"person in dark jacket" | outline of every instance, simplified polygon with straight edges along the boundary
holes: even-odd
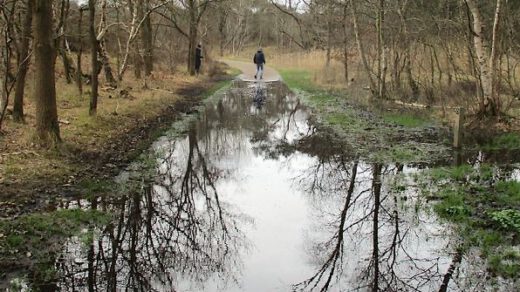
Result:
[[[199,75],[199,73],[201,65],[201,59],[203,58],[202,53],[202,51],[201,44],[198,44],[196,48],[195,55],[195,70],[197,75]]]
[[[253,61],[257,66],[257,70],[255,75],[255,79],[257,79],[257,77],[262,80],[263,76],[264,64],[266,63],[265,56],[261,48],[260,47],[254,56]]]

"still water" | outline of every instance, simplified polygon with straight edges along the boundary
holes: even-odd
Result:
[[[122,173],[119,178],[126,192],[120,201],[108,203],[98,200],[88,203],[88,207],[117,213],[114,223],[102,230],[92,229],[83,231],[90,236],[78,236],[67,241],[56,263],[60,278],[54,287],[61,291],[381,291],[438,291],[444,282],[451,291],[481,291],[486,284],[477,259],[464,258],[461,267],[452,275],[447,272],[456,255],[457,238],[445,224],[441,224],[418,195],[416,188],[407,175],[420,171],[416,167],[397,164],[369,164],[355,157],[352,146],[343,143],[329,131],[317,128],[309,111],[282,83],[247,83],[236,81],[230,89],[220,93],[208,103],[188,127],[185,135],[163,136],[154,145],[153,171],[145,175],[130,171]]]

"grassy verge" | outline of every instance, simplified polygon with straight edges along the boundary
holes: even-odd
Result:
[[[1,268],[0,279],[6,276],[5,274],[22,267],[34,267],[34,272],[31,277],[38,278],[38,282],[47,282],[55,279],[55,267],[56,257],[64,242],[71,236],[76,236],[88,243],[88,238],[94,236],[88,230],[94,230],[94,228],[100,228],[109,223],[112,219],[111,215],[97,210],[88,210],[75,209],[71,210],[58,210],[53,212],[25,215],[9,221],[0,221],[0,266]]]
[[[75,87],[59,79],[57,85],[59,114],[61,135],[64,142],[59,149],[46,150],[37,148],[32,143],[32,134],[35,126],[34,113],[35,109],[32,100],[26,102],[26,124],[17,124],[8,120],[4,128],[6,132],[0,138],[0,194],[0,200],[8,200],[23,203],[30,200],[35,191],[67,185],[72,185],[82,180],[82,173],[92,174],[92,165],[116,172],[118,162],[132,160],[169,126],[175,116],[197,102],[211,95],[220,88],[229,84],[229,78],[225,79],[220,76],[229,76],[235,72],[228,71],[220,73],[218,81],[205,77],[192,77],[180,74],[173,75],[163,74],[156,74],[154,79],[149,81],[147,89],[142,88],[140,81],[129,78],[116,90],[101,89],[97,115],[93,117],[88,115],[88,92],[80,96]],[[177,110],[174,106],[180,101],[186,105]]]
[[[383,162],[428,162],[445,156],[447,148],[442,145],[443,140],[439,134],[439,141],[424,141],[423,136],[426,136],[426,127],[432,124],[427,117],[418,114],[401,112],[397,113],[381,112],[377,110],[367,110],[351,97],[353,93],[342,90],[330,91],[313,82],[311,72],[303,70],[279,68],[279,72],[286,84],[302,98],[307,105],[311,106],[322,124],[332,127],[349,145],[357,154],[365,160]]]
[[[516,277],[520,271],[520,251],[518,247],[520,242],[520,182],[516,181],[509,175],[504,175],[503,170],[487,165],[483,165],[476,169],[465,164],[465,166],[437,168],[429,171],[426,176],[420,178],[423,193],[435,200],[434,209],[440,218],[454,223],[463,241],[463,249],[478,248],[488,263],[487,270],[494,275],[510,278]]]

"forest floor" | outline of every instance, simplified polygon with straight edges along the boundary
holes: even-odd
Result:
[[[172,122],[189,113],[205,98],[230,81],[236,72],[222,65],[211,76],[190,77],[181,73],[173,75],[167,74],[157,74],[148,80],[147,88],[143,88],[142,82],[130,78],[117,89],[101,88],[97,116],[93,117],[88,116],[88,91],[80,98],[74,85],[67,85],[62,78],[58,78],[57,86],[60,129],[63,142],[57,149],[40,149],[31,141],[34,127],[34,103],[30,100],[26,100],[26,120],[24,124],[18,124],[8,119],[0,136],[0,218],[9,218],[30,212],[56,208],[58,202],[64,198],[70,199],[87,195],[86,192],[102,191],[108,181],[152,143]],[[85,91],[90,89],[85,84]]]

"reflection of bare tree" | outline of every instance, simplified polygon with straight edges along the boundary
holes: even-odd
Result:
[[[330,244],[334,246],[332,251],[324,263],[319,269],[316,274],[312,276],[307,280],[295,286],[299,288],[309,288],[314,289],[319,285],[323,278],[325,279],[325,283],[321,286],[320,291],[325,291],[329,288],[337,267],[338,261],[342,258],[344,242],[344,232],[341,231],[345,229],[346,218],[348,210],[351,205],[352,197],[354,190],[356,178],[358,164],[356,161],[352,167],[350,183],[347,192],[346,198],[343,207],[341,211],[339,229],[338,227],[339,232],[335,233],[330,240]]]
[[[86,282],[89,291],[118,291],[123,288],[138,291],[176,291],[181,284],[178,279],[189,279],[197,283],[201,283],[214,276],[233,279],[240,265],[239,253],[246,245],[244,237],[239,228],[239,223],[243,221],[244,217],[231,211],[230,207],[221,202],[215,183],[223,175],[219,169],[209,164],[199,144],[195,127],[190,132],[187,140],[168,144],[169,150],[159,162],[158,175],[154,184],[138,182],[116,206],[103,205],[103,208],[114,208],[119,214],[116,222],[105,229],[96,240],[87,246],[85,269],[80,271],[70,262],[68,269],[77,271],[67,273],[61,284],[71,290],[80,282]]]
[[[319,224],[333,228],[326,241],[315,242],[312,249],[320,261],[315,273],[306,280],[295,285],[294,289],[300,291],[333,291],[336,284],[347,285],[353,290],[359,289],[374,291],[418,291],[431,290],[439,286],[442,280],[440,261],[438,256],[432,255],[425,257],[416,252],[410,242],[421,241],[419,231],[401,217],[399,199],[383,186],[383,176],[404,170],[400,164],[394,169],[378,163],[368,167],[355,162],[346,162],[341,155],[333,155],[328,158],[322,157],[306,174],[308,178],[301,178],[299,182],[307,181],[307,192],[321,194],[321,200],[331,200],[330,205],[322,204],[323,214],[331,214],[323,217],[328,221]],[[341,210],[332,211],[338,203],[341,199]],[[322,175],[315,175],[318,171]]]

